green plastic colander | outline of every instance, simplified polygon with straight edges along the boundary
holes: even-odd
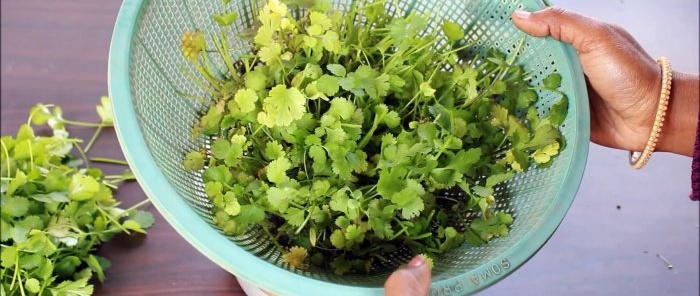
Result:
[[[216,32],[218,26],[210,16],[221,11],[222,0],[124,0],[118,16],[110,50],[109,65],[109,92],[112,97],[116,130],[127,159],[141,186],[165,219],[190,243],[210,259],[228,271],[265,290],[281,295],[383,295],[383,284],[393,266],[388,266],[386,271],[374,274],[337,276],[331,272],[295,270],[282,263],[280,254],[264,236],[252,230],[240,237],[227,237],[212,224],[211,204],[204,192],[200,174],[183,170],[181,163],[184,154],[208,144],[207,137],[193,138],[191,130],[203,106],[179,93],[197,94],[201,92],[181,70],[184,60],[179,48],[180,37],[184,31],[198,28],[207,33]],[[569,46],[548,38],[531,38],[512,26],[510,15],[514,9],[538,10],[547,4],[540,0],[395,0],[388,11],[401,16],[409,12],[432,12],[431,26],[440,25],[445,18],[464,26],[468,38],[484,49],[494,47],[509,54],[521,38],[527,38],[524,47],[517,60],[532,74],[537,85],[549,74],[556,71],[562,75],[562,90],[570,99],[569,112],[562,129],[567,145],[549,169],[534,169],[520,174],[496,191],[508,201],[497,204],[497,209],[511,213],[515,219],[508,237],[494,239],[484,246],[476,247],[466,244],[445,254],[435,261],[431,295],[464,295],[473,293],[491,285],[514,271],[536,253],[550,237],[563,219],[575,196],[583,174],[588,152],[589,134],[589,108],[584,78],[574,50]],[[253,0],[234,0],[227,5],[240,16],[233,26],[234,31],[251,27]],[[536,105],[543,115],[558,97],[544,95]],[[333,8],[342,11],[350,6],[352,0],[332,0]],[[394,264],[404,263],[410,259],[410,254],[397,254],[391,259]],[[242,41],[231,36],[231,42],[240,45]]]

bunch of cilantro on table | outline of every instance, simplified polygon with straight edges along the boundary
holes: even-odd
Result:
[[[213,204],[214,222],[228,235],[241,235],[252,227],[261,229],[284,255],[282,260],[297,268],[332,268],[336,274],[373,271],[377,266],[386,266],[392,253],[424,254],[431,259],[466,242],[477,245],[507,234],[514,218],[507,212],[494,210],[498,200],[493,188],[534,166],[547,167],[565,143],[559,129],[566,115],[567,101],[559,89],[561,77],[555,73],[546,78],[540,87],[531,86],[529,74],[515,62],[524,40],[520,41],[510,57],[494,49],[480,55],[458,24],[445,20],[437,31],[428,27],[428,16],[412,13],[404,17],[389,16],[385,1],[355,1],[346,13],[332,10],[328,1],[269,1],[258,12],[254,27],[235,37],[250,38],[251,48],[230,48],[231,25],[236,21],[235,11],[212,16],[223,30],[211,36],[212,44],[208,45],[201,31],[186,31],[181,39],[181,49],[193,72],[186,72],[208,95],[204,97],[182,93],[209,105],[194,126],[195,137],[203,134],[211,139],[210,147],[184,155],[184,168],[201,172],[206,194]],[[537,110],[538,91],[559,94],[561,98],[543,118]]]
[[[115,234],[136,232],[142,233],[153,224],[153,215],[137,209],[148,200],[123,210],[113,196],[113,191],[120,183],[134,178],[130,171],[117,175],[105,175],[100,169],[90,166],[91,162],[103,162],[126,164],[122,161],[99,157],[88,159],[85,153],[89,150],[104,127],[112,126],[112,114],[109,98],[104,97],[96,110],[102,121],[98,123],[78,122],[64,119],[62,109],[57,106],[39,104],[32,108],[27,123],[22,125],[15,136],[5,135],[1,136],[0,203],[0,246],[0,295],[92,295],[94,288],[89,281],[96,275],[100,283],[105,277],[104,270],[111,265],[110,261],[95,254],[99,245],[110,240]],[[82,140],[69,137],[66,125],[97,127],[94,135],[84,148],[80,145]],[[48,130],[52,135],[41,136],[39,132]],[[70,154],[74,147],[79,152],[77,157]],[[40,126],[36,133],[34,126]]]

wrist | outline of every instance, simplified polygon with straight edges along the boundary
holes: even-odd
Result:
[[[660,135],[656,150],[691,156],[693,152],[698,124],[698,116],[700,112],[700,107],[698,95],[698,75],[685,73],[677,71],[673,71],[670,100],[664,125]]]

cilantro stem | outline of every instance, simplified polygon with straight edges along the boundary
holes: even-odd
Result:
[[[452,49],[452,50],[441,53],[441,55],[445,55],[448,56],[451,54],[456,53],[469,47],[473,45],[474,44],[469,43],[457,48]]]
[[[204,63],[199,62],[196,67],[208,82],[213,86],[215,90],[219,91],[222,88],[219,84],[219,79],[216,78],[212,72],[210,67],[214,66],[210,61],[208,53],[204,52],[201,56],[204,61]],[[218,68],[217,71],[218,73]]]
[[[530,87],[531,90],[540,91],[544,91],[554,93],[558,95],[563,96],[565,95],[562,91],[554,89],[550,89],[542,87]]]
[[[304,149],[303,159],[302,160],[304,168],[304,172],[307,180],[311,180],[308,178],[310,178],[308,173],[307,164],[307,153],[308,149]]]
[[[438,254],[442,254],[443,252],[443,251],[438,249],[432,248],[426,248],[427,251]]]
[[[104,184],[115,189],[119,186],[117,185],[122,182],[135,180],[137,179],[133,176],[122,176],[118,178],[104,179],[103,182]]]
[[[437,40],[436,39],[432,39],[425,44],[420,47],[416,48],[411,51],[407,52],[406,55],[411,55],[419,52],[434,44]]]
[[[19,257],[18,255],[15,261],[15,267],[14,272],[11,283],[9,288],[11,291],[14,287],[14,286],[16,279],[19,275],[18,273],[20,272],[19,265]],[[17,252],[19,253],[19,249]]]
[[[29,115],[26,123],[28,124],[26,125],[30,125],[31,123],[31,121],[35,113],[35,112],[39,111],[40,108],[35,108],[37,109],[32,110]],[[49,106],[44,106],[47,107]]]
[[[150,199],[145,199],[140,202],[136,204],[125,210],[126,213],[130,212],[151,202]]]
[[[98,206],[99,207],[95,207],[104,215],[102,216],[106,216],[108,220],[112,221],[120,230],[128,234],[129,233],[131,233],[126,229],[116,220],[109,213],[105,212],[102,208]],[[127,211],[123,212],[126,213],[127,213]]]
[[[251,135],[251,137],[256,135],[258,132],[264,128],[264,125],[260,125]]]
[[[41,286],[40,291],[36,294],[39,295],[44,295],[43,292],[46,288],[49,283],[49,281],[43,281],[42,285]]]
[[[429,232],[419,235],[410,237],[406,237],[406,239],[411,240],[419,240],[424,238],[431,237],[433,234]]]
[[[416,93],[411,99],[399,112],[401,114],[405,111],[407,107],[411,105],[420,95],[421,94],[420,92],[416,92]]]
[[[131,180],[135,178],[133,175],[128,174],[125,174],[121,175],[109,175],[102,177],[105,179],[113,179],[111,180],[118,179],[124,179]]]
[[[302,231],[305,226],[309,221],[312,215],[314,210],[315,210],[315,206],[314,205],[308,213],[306,218],[302,224],[299,227],[296,231],[295,234],[297,234],[297,235]]]
[[[181,69],[190,80],[203,90],[208,92],[212,94],[214,94],[218,91],[209,85],[203,83],[202,80],[197,77],[196,77],[183,65],[181,65]]]
[[[499,151],[501,149],[508,139],[507,134],[506,136],[505,132],[504,130],[504,135],[503,135],[504,137],[503,138],[495,150],[495,151]]]
[[[371,192],[377,188],[377,185],[375,184],[371,185],[367,185],[359,188],[357,189],[362,190],[366,188],[370,188],[364,192],[368,193]]]
[[[110,182],[103,182],[104,185],[112,189],[117,189],[117,185],[113,184]]]
[[[8,150],[4,142],[5,141],[0,141],[0,145],[6,158],[5,158],[7,165],[7,177],[10,178],[11,176],[10,161],[9,151]]]
[[[100,231],[86,232],[84,234],[89,236],[105,234],[114,233],[122,232],[120,231],[122,230],[115,228],[111,229],[109,229]]]
[[[370,129],[363,137],[359,143],[357,147],[360,149],[364,148],[366,146],[373,135],[379,124],[379,122],[383,120],[383,116],[381,117],[375,117],[374,120],[373,124]]]
[[[121,165],[127,166],[129,165],[127,161],[123,160],[116,159],[112,158],[100,157],[92,157],[88,159],[93,162],[105,163]]]
[[[512,66],[520,52],[525,42],[525,38],[521,38],[516,46],[512,56],[506,61],[506,67],[502,69],[498,68],[493,71],[501,70],[495,79],[493,79],[487,89],[483,90],[477,97],[472,100],[468,100],[463,104],[463,108],[467,106],[472,102],[484,97],[495,84],[497,81],[502,81],[505,75]],[[485,75],[482,80],[486,78],[486,77],[490,77],[493,73],[488,74],[490,75]]]
[[[18,272],[18,278],[19,290],[22,296],[26,296],[26,295],[24,291],[25,290],[24,288],[22,279],[20,274]],[[18,255],[17,261],[16,268],[19,269],[19,265],[18,267],[19,261],[19,257]]]
[[[452,140],[452,138],[447,138],[447,139],[443,144],[438,152],[435,156],[435,159],[438,160],[441,155],[446,151],[448,145],[449,145]]]
[[[437,195],[437,198],[440,199],[447,200],[451,201],[455,203],[459,203],[459,201],[455,199],[439,195]]]
[[[513,54],[509,60],[507,62],[510,67],[515,61],[515,60],[520,53],[522,49],[525,42],[525,38],[523,37],[522,36],[519,40],[518,44],[517,44]]]
[[[89,160],[82,148],[77,143],[73,143],[73,146],[77,149],[83,160],[86,168],[88,168],[90,167],[89,162]]]
[[[227,43],[228,43],[226,36],[222,30],[219,35],[212,38],[215,46],[226,66],[232,77],[238,82],[242,82],[239,76],[238,76],[231,57],[228,52],[229,52]]]
[[[99,123],[83,122],[79,121],[65,120],[64,118],[63,122],[67,124],[72,125],[86,127],[110,127],[114,125],[112,124]]]
[[[393,240],[397,238],[403,234],[407,232],[407,228],[402,224],[400,222],[398,219],[394,218],[394,220],[398,222],[402,229],[389,239],[389,240]]]
[[[34,165],[33,150],[33,146],[31,140],[27,139],[26,141],[28,142],[29,146],[28,145],[29,151],[30,161],[30,165],[32,172],[34,169]],[[75,143],[74,145],[76,145]],[[8,160],[9,162],[9,159]]]
[[[83,150],[87,153],[90,149],[97,139],[103,127],[101,126],[99,126],[95,131],[92,136],[88,143],[87,142],[85,149]]]
[[[279,249],[277,250],[283,251],[284,249],[279,243],[276,238],[277,237],[273,236],[267,227],[268,226],[264,224],[261,226],[268,237],[270,237],[270,241]]]
[[[175,92],[183,97],[195,100],[199,103],[203,103],[202,104],[210,100],[203,97],[198,96],[186,93],[179,90],[175,90]]]

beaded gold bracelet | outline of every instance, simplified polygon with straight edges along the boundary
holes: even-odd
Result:
[[[659,57],[656,62],[660,64],[662,72],[662,83],[659,98],[659,103],[651,133],[644,149],[640,154],[640,152],[630,151],[629,160],[631,166],[636,169],[640,169],[646,165],[655,149],[663,127],[669,103],[672,83],[672,72],[670,63],[666,57]]]

